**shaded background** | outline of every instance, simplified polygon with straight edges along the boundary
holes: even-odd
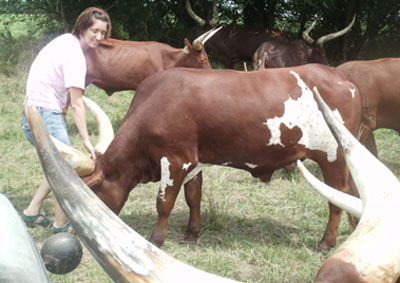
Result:
[[[324,0],[320,1],[304,0],[293,1],[263,0],[217,0],[219,20],[217,25],[224,24],[281,29],[293,39],[301,38],[302,31],[306,28],[318,17],[317,24],[310,34],[315,39],[343,28],[350,22],[355,13],[357,16],[356,23],[348,34],[324,44],[330,65],[336,65],[348,60],[363,59],[371,59],[383,57],[398,57],[400,52],[400,0]],[[106,10],[110,15],[113,26],[112,38],[138,40],[152,40],[167,43],[175,47],[183,47],[183,37],[194,38],[195,30],[198,25],[188,14],[185,7],[185,0],[173,1],[138,0],[134,1],[120,0],[73,1],[69,0],[0,0],[0,52],[3,63],[12,66],[25,59],[18,58],[22,47],[32,45],[36,51],[56,35],[71,30],[76,18],[82,10],[89,6],[97,6]],[[190,0],[192,8],[202,19],[210,19],[212,15],[212,0]],[[26,34],[18,36],[18,41],[10,31],[15,22],[24,22]]]

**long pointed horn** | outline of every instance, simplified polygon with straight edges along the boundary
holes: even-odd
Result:
[[[317,21],[317,19],[310,25],[312,26],[308,27],[304,32],[303,30],[303,38],[306,42],[306,43],[310,44],[310,45],[314,43],[314,40],[310,37],[308,33],[313,29]]]
[[[208,31],[197,38],[193,41],[193,48],[196,50],[201,50],[208,39],[210,38],[221,29],[223,28],[223,25],[217,28],[214,28]]]
[[[355,23],[356,15],[354,15],[352,20],[350,24],[345,28],[337,32],[326,35],[321,37],[316,41],[316,45],[322,47],[325,42],[332,40],[343,35],[349,31]]]
[[[36,108],[30,106],[27,112],[27,119],[31,127],[37,150],[46,177],[58,202],[78,235],[87,248],[113,281],[118,282],[176,282],[183,278],[190,278],[190,282],[234,282],[231,280],[219,277],[194,268],[174,259],[147,241],[127,225],[104,204],[84,183],[61,156],[51,141],[44,124]]]
[[[352,175],[363,202],[363,206],[371,205],[377,201],[382,199],[382,191],[378,189],[385,185],[385,187],[394,188],[392,187],[399,188],[399,194],[400,192],[400,185],[396,176],[385,166],[370,153],[365,147],[361,145],[353,135],[345,128],[343,124],[338,123],[327,105],[322,99],[316,87],[313,88],[314,92],[318,101],[319,106],[333,134],[338,141],[345,156],[347,165]],[[379,179],[375,177],[379,175]],[[385,176],[384,180],[381,176]]]
[[[90,175],[94,171],[95,167],[95,162],[87,155],[82,152],[71,147],[67,145],[55,138],[51,136],[51,138],[58,150],[68,163],[75,171],[80,177]]]
[[[337,249],[333,255],[326,260],[320,269],[314,282],[325,282],[328,277],[331,282],[394,282],[400,277],[400,230],[397,226],[400,209],[400,184],[396,176],[367,150],[340,122],[336,120],[333,114],[314,86],[314,92],[320,108],[329,127],[340,145],[350,171],[359,191],[363,204],[363,211],[358,225],[355,230],[343,244]]]
[[[200,26],[204,26],[207,22],[196,14],[194,12],[191,7],[190,1],[188,0],[186,0],[186,9],[191,18],[197,22]]]
[[[67,145],[55,138],[51,136],[51,138],[61,154],[75,171],[76,171],[79,176],[86,176],[92,173],[95,168],[95,164],[93,160],[87,155]],[[28,120],[29,115],[33,110],[30,109],[33,108],[26,105],[24,107],[24,112]],[[31,128],[32,132],[34,130]]]
[[[310,173],[300,160],[298,160],[297,165],[300,171],[305,178],[309,183],[319,194],[325,198],[331,203],[343,209],[347,212],[359,218],[361,217],[362,211],[362,204],[361,200],[355,197],[341,192],[335,189],[330,187],[318,179]]]
[[[213,16],[211,20],[209,22],[210,25],[213,26],[218,23],[219,19],[218,12],[216,4],[216,0],[214,0],[213,3]]]
[[[95,147],[95,151],[99,152],[103,154],[106,150],[112,141],[114,137],[114,131],[111,123],[108,117],[102,109],[93,101],[87,97],[83,96],[83,100],[86,106],[96,121],[99,133],[98,141]]]

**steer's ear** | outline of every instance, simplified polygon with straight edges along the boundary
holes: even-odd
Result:
[[[95,170],[92,174],[84,177],[82,177],[82,179],[86,184],[86,185],[92,189],[97,186],[101,184],[104,180],[104,176],[100,170]]]
[[[103,154],[103,153],[97,150],[96,149],[95,147],[95,153],[96,159],[100,158]]]
[[[183,50],[185,54],[189,54],[190,52],[193,48],[190,42],[186,37],[184,40],[184,45],[185,45]]]

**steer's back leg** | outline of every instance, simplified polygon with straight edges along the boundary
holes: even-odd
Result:
[[[195,241],[198,237],[200,233],[201,229],[201,219],[200,217],[201,209],[200,209],[202,193],[202,172],[199,172],[194,178],[185,184],[185,198],[190,210],[190,217],[187,230],[185,236],[185,240],[190,241]]]

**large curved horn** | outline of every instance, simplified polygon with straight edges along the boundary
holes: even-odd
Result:
[[[333,282],[394,282],[400,277],[400,230],[397,226],[400,209],[400,184],[396,176],[367,150],[335,117],[328,106],[319,95],[318,91],[314,86],[314,92],[323,115],[330,129],[340,145],[350,171],[361,196],[363,207],[362,215],[359,223],[355,230],[343,244],[337,249],[333,255],[326,260],[320,269],[315,280],[317,282],[325,282],[327,278]]]
[[[213,3],[213,16],[212,18],[209,22],[210,25],[213,26],[218,23],[219,19],[218,12],[216,4],[216,0],[214,0]],[[186,0],[188,1],[190,0]]]
[[[217,28],[214,28],[201,35],[193,41],[193,48],[198,51],[202,49],[207,40],[210,38],[217,32],[224,27],[223,26],[223,25]]]
[[[94,171],[95,167],[95,162],[87,155],[82,152],[71,147],[67,145],[55,138],[51,136],[51,138],[58,150],[68,163],[75,171],[80,177],[90,175]]]
[[[186,9],[191,18],[197,22],[200,26],[202,26],[206,25],[207,22],[196,14],[194,12],[191,7],[190,1],[188,0],[186,0]]]
[[[32,237],[27,229],[25,224],[20,215],[6,196],[0,193],[0,224],[3,229],[0,229],[0,251],[1,255],[0,266],[0,282],[50,282],[47,272],[39,252]]]
[[[322,47],[325,42],[332,40],[343,35],[349,31],[355,23],[356,15],[354,15],[352,20],[350,24],[345,28],[337,32],[326,35],[321,37],[316,41],[316,45]]]
[[[87,155],[67,145],[55,138],[51,136],[51,138],[61,154],[75,171],[76,171],[79,176],[86,176],[92,173],[95,168],[95,164],[93,160]],[[31,107],[24,105],[24,112],[26,117],[28,121],[29,113],[32,113]],[[32,131],[35,130],[31,128]]]
[[[361,200],[355,197],[341,192],[328,186],[310,173],[300,160],[298,160],[297,165],[300,171],[305,178],[309,183],[317,192],[331,203],[343,209],[347,212],[359,218],[361,217],[362,213],[362,204]]]
[[[106,150],[112,141],[114,137],[114,131],[111,123],[108,117],[102,109],[93,101],[87,97],[83,96],[83,100],[86,106],[91,113],[95,120],[97,125],[99,134],[98,141],[95,147],[95,151],[99,152],[103,154]]]
[[[308,27],[304,32],[303,30],[303,38],[306,42],[306,43],[310,44],[310,45],[314,43],[314,40],[310,37],[308,33],[313,29],[317,21],[317,19],[310,25],[312,26]]]
[[[147,241],[127,225],[102,202],[84,183],[61,156],[51,141],[44,124],[36,108],[30,106],[27,112],[27,118],[32,130],[38,154],[46,177],[58,202],[78,235],[87,248],[109,276],[116,282],[176,282],[183,278],[190,278],[190,282],[234,282],[231,280],[222,278],[194,268],[174,259]]]

